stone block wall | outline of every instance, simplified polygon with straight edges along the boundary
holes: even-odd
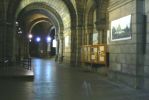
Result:
[[[3,40],[4,38],[3,37],[4,29],[3,31],[4,28],[2,22],[3,24],[3,2],[0,2],[0,55],[0,59],[3,55],[2,51],[3,53],[3,48],[2,49],[1,47],[3,47]]]
[[[63,41],[64,55],[63,53],[64,58],[63,59],[64,63],[70,63],[71,61],[71,32],[70,28],[67,28],[64,32],[64,41]]]
[[[4,28],[2,24],[0,24],[0,58],[4,57],[3,56],[3,54],[4,48],[2,48],[4,45],[4,33],[3,35],[4,31],[3,28],[4,30]],[[0,23],[1,23],[1,22],[0,21]]]
[[[149,25],[149,5],[148,7],[149,3],[149,0],[145,0],[145,14],[146,18],[145,22],[146,26],[146,30],[145,33],[146,31],[145,38],[146,36],[145,40],[146,38],[145,42],[147,43],[144,44],[145,48],[145,55],[144,58],[145,56],[144,65],[144,76],[145,74],[144,83],[144,88],[147,88],[145,89],[149,88],[149,84],[148,86],[149,82],[149,27],[148,29]]]
[[[131,15],[131,30],[132,38],[128,40],[114,41],[109,40],[109,46],[108,44],[109,50],[110,63],[109,74],[109,78],[115,81],[119,81],[130,86],[131,86],[135,87],[136,83],[136,53],[137,49],[136,44],[137,43],[136,36],[137,32],[136,31],[136,9],[135,0],[110,0],[109,9],[108,7],[109,13],[109,24],[110,22],[109,29],[111,32],[111,21],[121,18],[128,15]]]
[[[6,29],[6,15],[5,17],[6,13],[5,14],[6,9],[4,7],[4,1],[1,1],[0,4],[0,59],[4,57],[6,53],[5,50],[6,45],[5,47],[6,41],[6,33],[5,35]]]
[[[109,21],[111,24],[111,20],[112,21],[131,14],[131,30],[132,38],[129,40],[117,41],[113,41],[109,40],[109,44],[110,62],[109,74],[109,78],[115,81],[117,81],[123,83],[132,87],[139,88],[149,89],[148,82],[149,84],[149,28],[148,30],[149,22],[149,6],[148,8],[149,1],[147,0],[110,0],[109,9],[108,7],[109,13]],[[110,26],[109,29],[110,31]]]

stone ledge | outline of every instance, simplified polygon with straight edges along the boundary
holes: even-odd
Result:
[[[6,78],[11,79],[32,79],[33,81],[34,77],[34,73],[33,70],[28,70],[24,68],[20,67],[10,67],[6,68],[2,67],[1,69],[0,67],[0,79],[8,79]]]

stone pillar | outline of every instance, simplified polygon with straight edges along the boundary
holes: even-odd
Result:
[[[82,25],[82,45],[83,45],[87,44],[85,42],[86,35],[85,30],[85,25]]]
[[[85,19],[84,15],[84,11],[83,2],[79,2],[81,3],[78,3],[78,8],[77,6],[78,13],[77,11],[78,17],[78,21],[76,29],[77,29],[76,35],[77,33],[76,38],[77,38],[76,41],[76,65],[80,65],[81,59],[81,47],[84,42],[84,40],[83,33],[84,35],[83,31],[84,33],[85,20],[83,19]]]
[[[93,41],[93,25],[89,25],[88,28],[87,39],[88,37],[87,41],[87,45],[89,45],[93,44],[92,41],[93,43],[92,39]]]
[[[2,49],[3,45],[3,41],[4,37],[3,39],[4,35],[3,37],[4,30],[2,29],[4,29],[3,20],[3,4],[4,3],[0,2],[0,49],[1,47],[0,52],[0,60],[3,56],[3,47]]]
[[[0,49],[1,47],[0,52],[0,58],[1,60],[4,56],[5,58],[5,36],[6,30],[6,26],[5,21],[6,23],[6,16],[5,18],[6,13],[5,15],[6,12],[5,9],[4,5],[5,7],[4,2],[5,1],[1,1],[0,4]]]
[[[12,31],[13,33],[13,41],[12,39],[13,43],[12,41],[13,45],[12,54],[13,55],[12,60],[12,61],[16,61],[16,53],[17,55],[16,51],[17,53],[16,48],[16,44],[17,46],[16,41],[17,41],[16,32],[16,27],[14,23]]]
[[[59,38],[59,52],[58,59],[61,63],[63,59],[62,60],[63,54],[64,50],[63,52],[64,46],[63,48],[64,44],[63,46],[64,42],[64,40],[63,33],[60,33]]]
[[[2,49],[0,51],[0,57],[2,58],[6,57],[8,59],[12,61],[14,60],[13,55],[14,57],[13,46],[14,33],[13,29],[14,27],[12,26],[14,26],[11,20],[11,22],[8,22],[7,16],[8,17],[7,11],[8,9],[8,5],[9,1],[8,0],[4,0],[0,2],[0,46]]]
[[[71,63],[73,66],[76,62],[76,54],[77,50],[73,48],[75,48],[78,47],[76,45],[77,41],[75,40],[77,40],[76,27],[72,27],[71,30]]]
[[[77,34],[76,47],[76,65],[79,65],[81,61],[81,53],[82,39],[82,27],[78,26],[77,29]]]
[[[15,61],[15,56],[14,51],[15,45],[14,44],[15,36],[14,29],[14,25],[10,23],[7,23],[6,28],[6,33],[5,46],[5,56],[9,58],[12,62]]]
[[[145,23],[144,20],[144,11],[145,13],[144,8],[144,2],[146,1],[142,0],[136,0],[136,33],[137,31],[136,35],[137,33],[136,38],[136,44],[137,42],[136,47],[136,88],[143,88],[144,84],[144,50],[145,48],[143,40],[144,42],[145,40],[145,39],[144,35],[146,34],[144,30],[146,29],[143,27]]]
[[[5,26],[3,22],[1,20],[0,25],[0,49],[1,47],[0,52],[0,58],[3,58],[5,56],[5,52],[4,54],[5,50],[5,34],[4,36],[5,30]]]
[[[23,41],[24,48],[23,57],[30,57],[30,51],[29,50],[30,42],[28,38]]]
[[[55,61],[59,60],[58,59],[59,51],[59,42],[60,44],[59,39],[57,34],[55,37],[57,42],[56,47],[56,56]]]
[[[106,19],[107,15],[106,17],[107,9],[106,11],[107,7],[107,0],[97,0],[96,3],[97,1],[96,7],[97,5],[96,16],[96,24],[95,22],[96,26],[96,30],[98,31],[98,35],[99,43],[105,43],[105,38],[106,38],[104,34],[106,34],[106,30],[105,32],[106,28],[107,22],[106,23],[107,17]]]

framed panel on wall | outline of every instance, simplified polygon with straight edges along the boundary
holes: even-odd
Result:
[[[98,63],[98,45],[93,45],[91,48],[91,63]]]
[[[107,62],[107,60],[106,55],[107,57],[106,52],[106,45],[99,45],[98,48],[98,56],[99,54],[98,59],[100,64],[106,64]]]
[[[93,45],[99,44],[98,43],[98,33],[93,33]]]
[[[84,58],[85,54],[84,53],[85,49],[84,51],[84,46],[82,46],[81,49],[81,62],[84,62],[85,58],[84,60],[85,56]]]
[[[113,20],[111,23],[111,41],[115,41],[126,40],[131,39],[131,15],[127,15],[129,16],[126,16],[116,20]]]
[[[84,53],[84,62],[87,62],[87,56],[88,58],[87,52],[88,54],[87,49],[87,47],[85,45],[84,48],[82,49],[84,49],[82,53],[83,55]]]
[[[90,58],[91,50],[91,46],[87,46],[87,62],[90,62]]]

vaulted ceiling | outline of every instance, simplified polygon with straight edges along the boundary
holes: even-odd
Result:
[[[76,10],[75,12],[76,7],[75,0],[6,0],[6,3],[8,6],[7,18],[8,22],[13,23],[15,23],[12,21],[17,20],[15,21],[19,22],[20,27],[24,30],[23,31],[27,33],[28,32],[32,29],[33,25],[37,24],[43,21],[45,21],[56,27],[56,31],[59,33],[61,32],[65,32],[65,34],[70,33],[70,28],[74,25],[76,25],[76,20],[71,20],[71,18],[76,19]],[[68,30],[63,30],[66,29]]]
[[[98,4],[100,0],[3,0],[3,2],[5,2],[7,6],[7,22],[14,23],[14,21],[18,21],[20,25],[24,32],[29,32],[32,28],[35,25],[43,21],[45,21],[51,24],[51,25],[55,26],[56,30],[57,33],[61,33],[61,32],[65,34],[70,34],[71,32],[71,28],[76,27],[80,25],[92,25],[93,21],[93,13],[97,7]]]

